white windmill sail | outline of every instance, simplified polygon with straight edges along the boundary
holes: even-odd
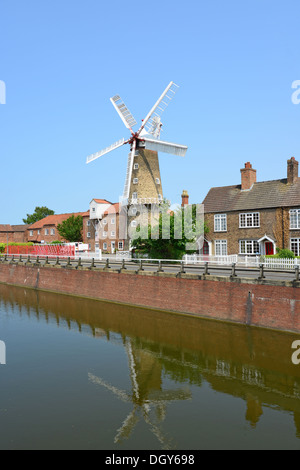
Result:
[[[167,142],[156,139],[143,136],[143,140],[145,141],[145,148],[149,150],[150,150],[172,154],[183,157],[185,156],[187,150],[187,146],[185,146],[174,143]]]
[[[123,197],[125,200],[129,198],[130,186],[132,172],[133,164],[136,148],[136,140],[134,140],[132,145],[132,149],[128,156],[127,169],[125,183],[123,194]]]
[[[154,135],[157,129],[157,121],[161,122],[160,121],[161,115],[168,105],[174,96],[179,87],[178,85],[171,81],[164,91],[155,104],[151,109],[144,120],[142,125],[139,131],[139,133],[145,129],[147,133]]]
[[[124,102],[119,95],[115,95],[114,97],[110,98],[110,100],[121,118],[126,127],[131,130],[137,123],[136,121],[128,109]]]
[[[126,143],[124,138],[120,140],[100,151],[90,155],[87,158],[86,163],[90,163],[90,162],[95,160],[103,155],[108,153],[117,148],[121,146],[125,143]]]

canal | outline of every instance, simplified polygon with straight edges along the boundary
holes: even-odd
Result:
[[[300,449],[300,365],[293,365],[291,344],[299,335],[171,314],[157,311],[14,287],[0,285],[0,339],[6,345],[6,364],[0,365],[0,449],[65,449],[144,450],[176,449],[181,450],[221,449]]]

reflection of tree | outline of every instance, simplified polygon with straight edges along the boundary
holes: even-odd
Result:
[[[125,343],[128,358],[132,392],[129,393],[114,386],[106,382],[101,378],[89,373],[88,376],[93,383],[100,385],[108,390],[124,402],[133,402],[133,408],[123,422],[114,439],[115,443],[119,443],[130,436],[135,426],[142,416],[145,421],[164,449],[171,449],[171,441],[166,437],[160,427],[166,416],[166,409],[168,404],[174,401],[191,399],[191,391],[182,389],[176,390],[161,390],[161,368],[157,359],[148,353],[143,351],[133,351],[131,341],[127,339]]]

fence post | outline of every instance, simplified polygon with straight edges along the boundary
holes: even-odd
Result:
[[[69,266],[71,266],[70,257],[68,257],[67,260],[67,266],[66,264],[67,268]]]
[[[236,263],[232,263],[232,268],[230,277],[233,278],[237,276],[236,273]]]
[[[59,262],[59,257],[56,257],[56,262],[55,264],[56,266],[61,264]]]
[[[125,260],[123,257],[122,262],[121,270],[126,270],[127,268],[125,266]]]
[[[48,265],[49,263],[48,255],[47,257],[46,255],[45,261],[45,265]]]
[[[106,259],[105,268],[103,269],[109,269],[109,258]]]
[[[92,259],[90,268],[94,268],[95,266],[95,261],[93,257]]]
[[[204,276],[209,275],[208,268],[208,263],[207,261],[204,265],[204,274],[203,272]]]
[[[295,268],[295,280],[298,281],[299,281],[299,265],[296,265]]]
[[[158,268],[157,272],[163,272],[163,270],[161,264],[161,260],[159,260]]]
[[[75,267],[77,268],[82,267],[81,261],[81,257],[79,257],[77,266]]]
[[[260,269],[260,273],[258,279],[263,279],[265,278],[264,271],[264,265],[262,264],[261,263],[259,267]]]

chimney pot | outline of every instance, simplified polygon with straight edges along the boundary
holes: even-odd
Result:
[[[188,192],[187,190],[183,190],[182,193],[181,198],[182,196],[182,202],[181,206],[184,207],[186,205],[188,205],[189,201],[189,197]]]
[[[291,157],[291,159],[287,160],[287,183],[292,184],[293,184],[297,181],[298,177],[298,161],[296,161],[294,157]]]
[[[253,185],[256,181],[256,170],[252,168],[252,164],[250,162],[246,162],[248,163],[245,163],[245,167],[240,170],[241,172],[241,189],[244,190],[250,190]]]

